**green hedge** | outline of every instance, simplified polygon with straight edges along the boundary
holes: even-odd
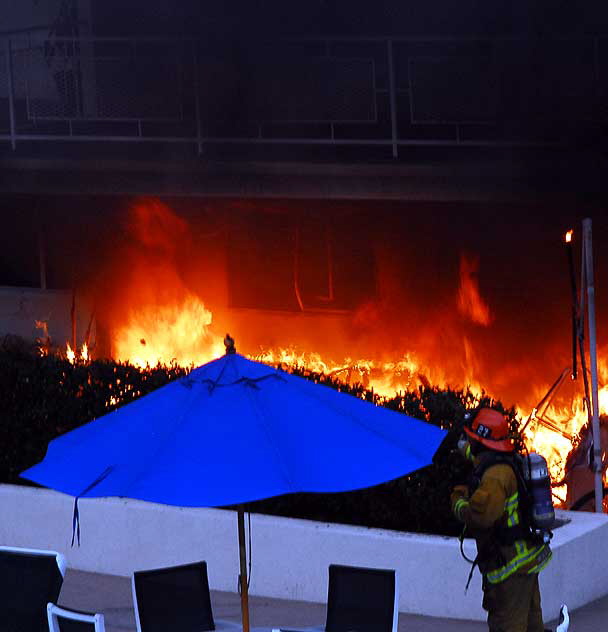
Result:
[[[40,356],[33,347],[18,338],[5,337],[0,343],[0,482],[23,484],[28,483],[18,477],[19,473],[44,458],[49,441],[55,437],[107,413],[139,396],[150,392],[176,378],[186,375],[188,371],[180,367],[158,367],[143,371],[130,365],[106,361],[96,361],[89,364],[73,364],[58,356]],[[110,403],[114,397],[118,403]]]
[[[127,364],[103,361],[74,365],[56,356],[41,356],[21,340],[5,337],[0,347],[0,482],[28,484],[18,476],[20,472],[43,459],[48,442],[57,436],[106,413],[188,373],[188,369],[175,366],[163,366],[142,370]],[[293,494],[248,504],[248,510],[270,514],[399,530],[454,535],[460,531],[449,509],[450,489],[467,475],[466,467],[459,456],[446,449],[439,454],[435,464],[410,475],[373,488],[340,494]],[[465,411],[481,404],[501,405],[487,397],[477,398],[469,391],[435,388],[427,386],[389,398],[382,398],[358,385],[344,385],[332,376],[310,372],[298,367],[281,367],[305,378],[451,430],[457,429],[462,422]],[[518,423],[513,409],[507,411],[514,429]]]

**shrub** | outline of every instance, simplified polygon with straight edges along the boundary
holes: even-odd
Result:
[[[0,483],[27,484],[18,474],[43,459],[49,442],[57,436],[109,412],[126,403],[188,373],[189,369],[177,366],[159,366],[142,370],[128,364],[109,361],[74,364],[54,355],[41,356],[22,341],[5,338],[0,347],[0,443]],[[458,534],[460,528],[451,515],[448,498],[452,487],[467,475],[459,456],[444,449],[433,465],[396,480],[371,488],[340,494],[292,494],[248,504],[248,511],[373,527],[450,535]],[[413,391],[399,394],[392,398],[382,398],[360,385],[347,385],[330,376],[311,372],[298,367],[282,367],[296,374],[321,384],[423,420],[446,429],[456,431],[462,423],[464,412],[481,404],[501,405],[486,396],[478,398],[468,390],[439,389],[425,384]],[[514,428],[518,423],[513,410],[506,411]]]
[[[187,373],[186,369],[177,366],[157,367],[143,371],[130,365],[108,361],[96,361],[89,364],[72,364],[65,359],[54,355],[41,356],[21,341],[8,337],[0,342],[0,459],[0,483],[27,484],[18,474],[44,458],[49,441],[62,434],[115,409]]]

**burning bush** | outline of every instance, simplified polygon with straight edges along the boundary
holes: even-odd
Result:
[[[3,403],[0,413],[0,441],[4,448],[0,456],[0,482],[23,484],[18,473],[44,458],[48,442],[57,436],[104,414],[188,373],[188,369],[175,365],[141,369],[125,363],[103,361],[72,363],[58,356],[36,354],[34,349],[21,340],[5,338],[0,348],[0,399]],[[459,530],[449,510],[449,494],[452,486],[466,474],[453,454],[445,453],[434,465],[402,478],[370,489],[338,494],[294,494],[249,504],[250,511],[374,527],[443,534],[456,534]],[[293,367],[282,367],[321,384],[452,430],[461,422],[465,411],[480,404],[480,399],[470,392],[421,386],[415,391],[402,393],[392,398],[383,398],[359,385],[348,385],[333,376]],[[513,411],[508,411],[513,424],[518,424]],[[489,398],[482,398],[483,403],[491,403]]]

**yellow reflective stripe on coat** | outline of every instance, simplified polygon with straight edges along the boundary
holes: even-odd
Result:
[[[552,553],[545,544],[545,549],[547,554],[543,555],[537,564],[528,570],[528,574],[538,573],[544,569],[552,558]]]
[[[453,511],[458,520],[463,520],[462,513],[469,505],[469,501],[463,498],[459,498],[454,504],[454,508]]]
[[[467,442],[465,450],[465,455],[464,455],[466,460],[472,462],[474,461],[474,457],[471,450],[471,444]]]
[[[520,522],[518,509],[519,505],[519,493],[515,492],[512,496],[507,499],[505,503],[505,510],[507,514],[507,526],[512,527],[518,525]],[[525,542],[522,540],[516,540],[515,545],[516,551],[519,556],[525,554]]]
[[[550,559],[552,555],[550,550],[546,544],[542,544],[529,550],[524,541],[524,553],[518,554],[511,560],[503,566],[487,573],[487,579],[491,584],[499,583],[505,580],[525,565],[540,557],[540,562],[527,572],[529,573],[538,572],[544,568]]]
[[[515,492],[513,495],[508,498],[505,502],[505,509],[508,515],[512,515],[515,511],[516,512],[518,507],[519,493]]]
[[[527,569],[527,574],[540,572],[548,563],[552,556],[550,549],[546,544],[541,544],[530,548],[526,540],[516,540],[515,545],[516,555],[502,566],[487,573],[487,580],[493,584],[499,583],[505,580],[521,568],[538,560],[536,564]],[[519,493],[517,491],[505,501],[505,510],[507,521],[507,526],[512,527],[520,524],[519,509]]]

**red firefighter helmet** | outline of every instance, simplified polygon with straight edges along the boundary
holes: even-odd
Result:
[[[479,442],[490,449],[502,452],[512,452],[514,449],[514,445],[509,433],[509,426],[507,418],[499,411],[489,408],[484,407],[479,410],[469,425],[465,425],[464,429],[466,434],[471,438]]]

